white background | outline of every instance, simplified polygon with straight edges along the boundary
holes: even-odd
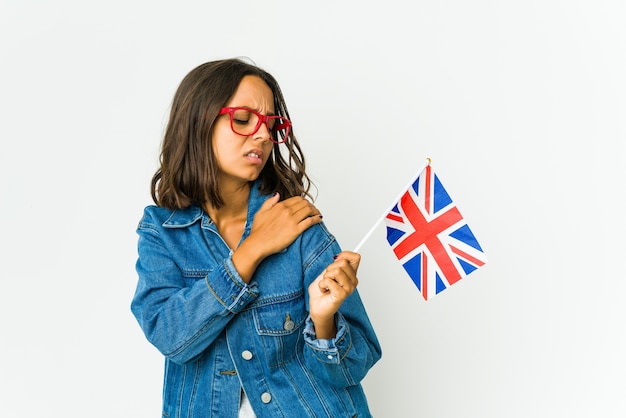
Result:
[[[173,92],[186,73],[204,61],[245,55],[278,77],[318,191],[317,204],[344,248],[353,249],[427,156],[487,253],[489,264],[426,303],[388,248],[382,224],[361,250],[360,290],[383,346],[383,358],[363,381],[375,417],[482,418],[523,417],[626,417],[626,310],[624,285],[626,90],[626,6],[622,0],[328,1],[140,1],[0,0],[0,417],[159,417],[163,358],[145,339],[128,308],[135,288],[136,226],[144,206],[150,204],[149,181],[156,167],[160,142]]]

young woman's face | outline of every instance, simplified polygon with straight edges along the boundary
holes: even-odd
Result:
[[[235,133],[231,128],[231,122],[229,114],[222,114],[215,122],[213,134],[212,145],[216,157],[221,182],[245,183],[256,180],[268,159],[274,144],[270,139],[270,133],[265,123],[259,127],[258,131],[251,135],[245,136]],[[274,115],[274,103],[272,91],[262,79],[256,76],[245,76],[232,97],[225,107],[242,107],[251,109],[263,115]]]

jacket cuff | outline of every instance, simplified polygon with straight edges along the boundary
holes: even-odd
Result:
[[[335,337],[331,339],[317,339],[316,336],[313,322],[308,315],[303,332],[305,342],[311,349],[315,358],[322,362],[330,364],[338,364],[347,354],[351,345],[351,339],[347,322],[341,313],[337,312],[335,319],[338,331]]]
[[[232,263],[232,252],[231,255],[222,262],[212,279],[214,279],[209,281],[207,275],[207,286],[216,298],[226,309],[235,314],[240,312],[251,302],[259,296],[258,287],[255,281],[247,284],[243,281]]]

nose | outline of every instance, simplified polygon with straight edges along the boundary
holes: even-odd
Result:
[[[253,135],[255,140],[259,139],[265,141],[270,141],[271,139],[271,133],[266,121],[263,121],[260,125],[257,131]]]

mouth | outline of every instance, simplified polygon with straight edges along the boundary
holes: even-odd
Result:
[[[249,160],[256,163],[260,163],[262,162],[263,152],[259,149],[253,149],[244,154],[244,157]]]

